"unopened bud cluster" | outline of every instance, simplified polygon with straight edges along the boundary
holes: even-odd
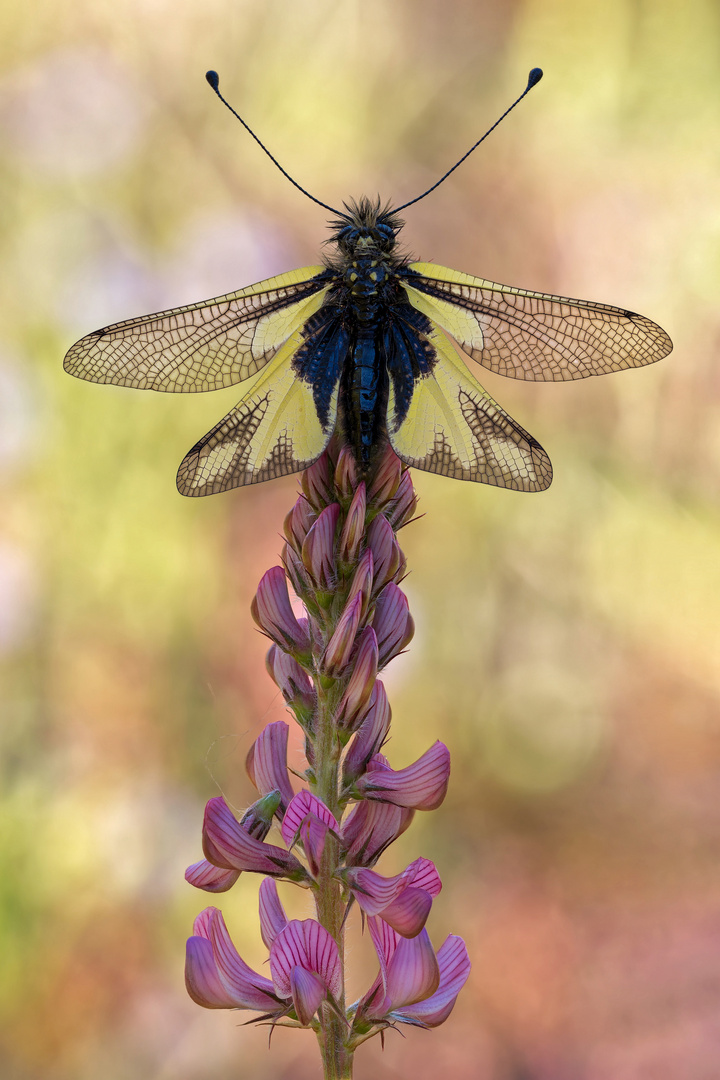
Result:
[[[266,668],[305,735],[306,786],[294,792],[287,765],[288,725],[281,721],[268,725],[253,745],[245,764],[260,797],[238,822],[222,797],[209,800],[202,833],[205,858],[186,871],[190,883],[209,892],[226,892],[245,870],[267,875],[260,889],[260,926],[270,959],[270,980],[247,967],[235,951],[219,910],[209,907],[198,918],[188,948],[186,975],[190,996],[205,1007],[256,1009],[270,1022],[316,1029],[327,1075],[350,1076],[354,1047],[389,1026],[402,1023],[431,1027],[445,1021],[470,970],[464,943],[451,935],[436,954],[424,925],[442,883],[431,861],[419,857],[400,874],[387,878],[372,869],[388,846],[408,827],[416,810],[434,810],[445,798],[450,766],[448,749],[438,740],[412,765],[395,771],[381,752],[389,731],[391,711],[379,673],[413,639],[414,625],[401,584],[407,565],[395,535],[414,515],[417,501],[409,474],[389,447],[366,479],[359,480],[349,449],[332,445],[302,476],[300,497],[285,520],[282,563],[264,574],[252,605],[253,619],[271,642]],[[378,977],[360,1001],[345,1005],[343,935],[347,912],[355,903],[362,909],[380,963]],[[287,920],[274,881],[281,879],[314,891],[318,919]],[[274,820],[279,828],[282,847],[266,840]],[[304,616],[296,616],[287,584],[303,604]]]

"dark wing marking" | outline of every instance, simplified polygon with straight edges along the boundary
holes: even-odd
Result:
[[[436,355],[431,371],[416,378],[409,407],[396,400],[394,381],[390,378],[387,423],[389,439],[398,456],[409,466],[459,479],[479,482],[520,491],[539,491],[548,487],[552,479],[552,466],[546,453],[537,441],[508,415],[470,374],[457,351],[441,329],[432,329],[424,338]]]
[[[100,383],[110,383],[134,388],[178,393],[215,390],[241,382],[258,372],[272,357],[285,340],[320,307],[332,278],[322,266],[310,266],[275,277],[230,294],[194,304],[114,324],[84,337],[69,350],[64,361],[65,370],[77,377]]]
[[[302,350],[307,364],[314,346],[322,350],[325,346],[330,321],[320,321],[312,333],[306,325],[296,330],[271,361],[253,380],[240,402],[206,435],[188,452],[180,466],[177,477],[178,490],[187,497],[214,494],[232,488],[261,482],[305,469],[317,459],[326,447],[335,428],[338,399],[338,371],[328,376],[323,403],[323,418],[319,418],[316,400],[317,387],[300,373],[296,355]],[[344,329],[339,321],[336,327],[338,336],[342,336]]]
[[[499,285],[433,264],[415,262],[401,281],[412,304],[449,332],[475,360],[496,373],[524,380],[566,381],[646,365],[660,360],[672,350],[672,342],[663,329],[643,316],[608,305],[532,292]]]

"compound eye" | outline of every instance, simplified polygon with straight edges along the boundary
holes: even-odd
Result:
[[[384,248],[389,248],[393,246],[395,241],[395,235],[392,228],[384,224],[378,224],[376,227],[376,231],[378,239]]]

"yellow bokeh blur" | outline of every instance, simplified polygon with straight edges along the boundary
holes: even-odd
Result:
[[[401,768],[442,737],[454,759],[449,796],[439,812],[421,815],[379,866],[389,874],[420,854],[435,860],[445,883],[428,926],[436,947],[451,932],[467,939],[474,970],[450,1020],[438,1030],[373,1041],[357,1053],[358,1080],[451,1075],[459,1080],[630,1080],[714,1077],[719,1069],[720,763],[720,201],[720,8],[714,0],[515,0],[345,0],[183,0],[15,4],[0,3],[0,235],[0,660],[2,679],[0,834],[0,1075],[6,1080],[219,1080],[317,1077],[320,1065],[310,1033],[259,1030],[239,1027],[246,1015],[204,1011],[187,999],[182,980],[184,941],[207,897],[183,882],[184,867],[199,857],[203,803],[221,790],[236,809],[253,798],[243,759],[261,727],[285,716],[248,609],[259,577],[279,559],[281,523],[297,492],[294,477],[208,499],[181,499],[173,482],[182,454],[236,402],[238,390],[173,397],[81,383],[63,374],[62,355],[80,335],[116,320],[217,295],[316,260],[326,235],[325,213],[290,186],[206,87],[204,70],[218,69],[225,94],[297,181],[330,205],[365,194],[404,203],[434,182],[522,91],[530,67],[544,67],[544,82],[433,196],[407,210],[404,243],[416,256],[499,282],[620,305],[659,321],[676,343],[673,355],[654,367],[568,385],[519,384],[481,372],[487,390],[549,450],[556,478],[547,494],[525,495],[416,474],[422,517],[402,532],[417,639],[386,673],[394,724],[388,757]],[[219,902],[243,957],[263,971],[255,878],[248,874]],[[370,944],[353,927],[349,957],[358,994],[375,975]],[[294,915],[308,914],[308,895],[286,887],[283,898]],[[301,768],[301,739],[293,734],[292,763]]]

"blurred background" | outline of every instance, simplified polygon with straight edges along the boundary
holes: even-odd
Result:
[[[454,0],[305,0],[175,0],[5,3],[0,7],[1,271],[0,338],[0,652],[2,679],[0,825],[0,1071],[6,1080],[152,1080],[311,1079],[320,1073],[312,1034],[277,1030],[268,1054],[266,1030],[239,1027],[246,1015],[200,1010],[184,994],[184,941],[207,898],[183,882],[184,867],[199,857],[202,806],[220,790],[239,809],[253,798],[242,761],[261,727],[285,715],[247,609],[259,576],[279,559],[281,521],[295,498],[295,477],[205,500],[181,499],[173,482],[182,454],[238,400],[239,391],[168,397],[82,383],[63,375],[62,355],[80,335],[115,320],[208,297],[317,260],[326,215],[291,187],[216,100],[202,78],[214,66],[227,96],[296,179],[327,203],[365,194],[406,202],[436,180],[519,94],[533,65],[547,73],[529,99],[434,195],[408,211],[404,242],[417,256],[500,282],[621,305],[655,318],[673,337],[676,351],[656,367],[570,385],[518,384],[475,370],[492,394],[548,448],[556,470],[551,491],[533,497],[416,474],[424,517],[400,534],[413,573],[406,583],[418,629],[412,649],[386,672],[395,717],[389,759],[401,768],[441,736],[453,752],[452,786],[442,810],[417,821],[379,866],[390,874],[420,853],[436,860],[445,883],[429,924],[436,947],[452,931],[466,938],[475,968],[447,1025],[368,1044],[357,1053],[358,1080],[446,1075],[487,1080],[714,1080],[720,1072],[720,660],[720,366],[720,204],[720,7],[715,0]],[[256,879],[247,874],[220,902],[242,955],[260,968]],[[369,942],[354,936],[350,951],[353,984],[361,990],[376,973]],[[295,913],[306,901],[283,893]]]

